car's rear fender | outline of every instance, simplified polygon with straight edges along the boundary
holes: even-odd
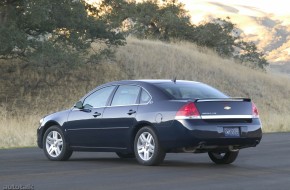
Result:
[[[139,121],[136,125],[131,128],[129,132],[130,134],[130,139],[127,146],[127,150],[125,151],[128,151],[130,153],[134,152],[134,143],[135,137],[138,131],[143,127],[148,126],[152,128],[154,131],[155,129],[155,128],[153,124],[147,121]]]

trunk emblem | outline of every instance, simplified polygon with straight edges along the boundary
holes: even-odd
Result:
[[[232,108],[229,106],[225,106],[224,109],[226,110],[230,110]]]

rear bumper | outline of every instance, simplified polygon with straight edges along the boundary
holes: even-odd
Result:
[[[178,148],[191,147],[205,150],[216,149],[221,149],[231,147],[235,149],[247,148],[248,147],[253,147],[260,143],[262,137],[262,133],[261,124],[259,119],[252,119],[251,122],[245,123],[232,123],[220,122],[216,123],[212,122],[208,122],[204,120],[190,119],[185,120],[175,120],[172,126],[167,128],[167,132],[162,132],[162,129],[159,129],[160,139],[161,145],[167,150]],[[239,137],[227,137],[224,132],[224,127],[233,127],[239,129]],[[169,129],[171,132],[167,133]]]

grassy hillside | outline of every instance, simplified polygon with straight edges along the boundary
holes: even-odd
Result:
[[[274,73],[284,74],[286,76],[290,77],[290,63],[286,63],[282,65],[278,64],[272,64],[270,65],[269,70]]]
[[[115,60],[106,61],[98,65],[86,65],[82,67],[76,67],[65,72],[61,72],[56,68],[44,70],[37,70],[33,67],[20,63],[6,62],[0,63],[0,69],[3,73],[0,77],[0,118],[2,122],[0,124],[0,147],[29,146],[36,146],[36,130],[38,126],[38,121],[42,116],[52,112],[71,107],[78,99],[88,91],[98,85],[109,81],[125,79],[156,79],[160,78],[164,79],[173,78],[200,81],[211,85],[225,92],[231,96],[243,96],[252,98],[259,109],[263,124],[263,128],[265,132],[281,131],[290,131],[290,101],[289,97],[290,91],[290,78],[257,71],[235,63],[231,60],[222,59],[210,50],[197,47],[191,44],[185,43],[167,44],[156,41],[143,41],[129,38],[127,46],[118,48]]]

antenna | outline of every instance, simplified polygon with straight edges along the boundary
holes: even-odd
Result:
[[[175,76],[173,80],[172,78],[172,82],[176,83],[177,77]]]

